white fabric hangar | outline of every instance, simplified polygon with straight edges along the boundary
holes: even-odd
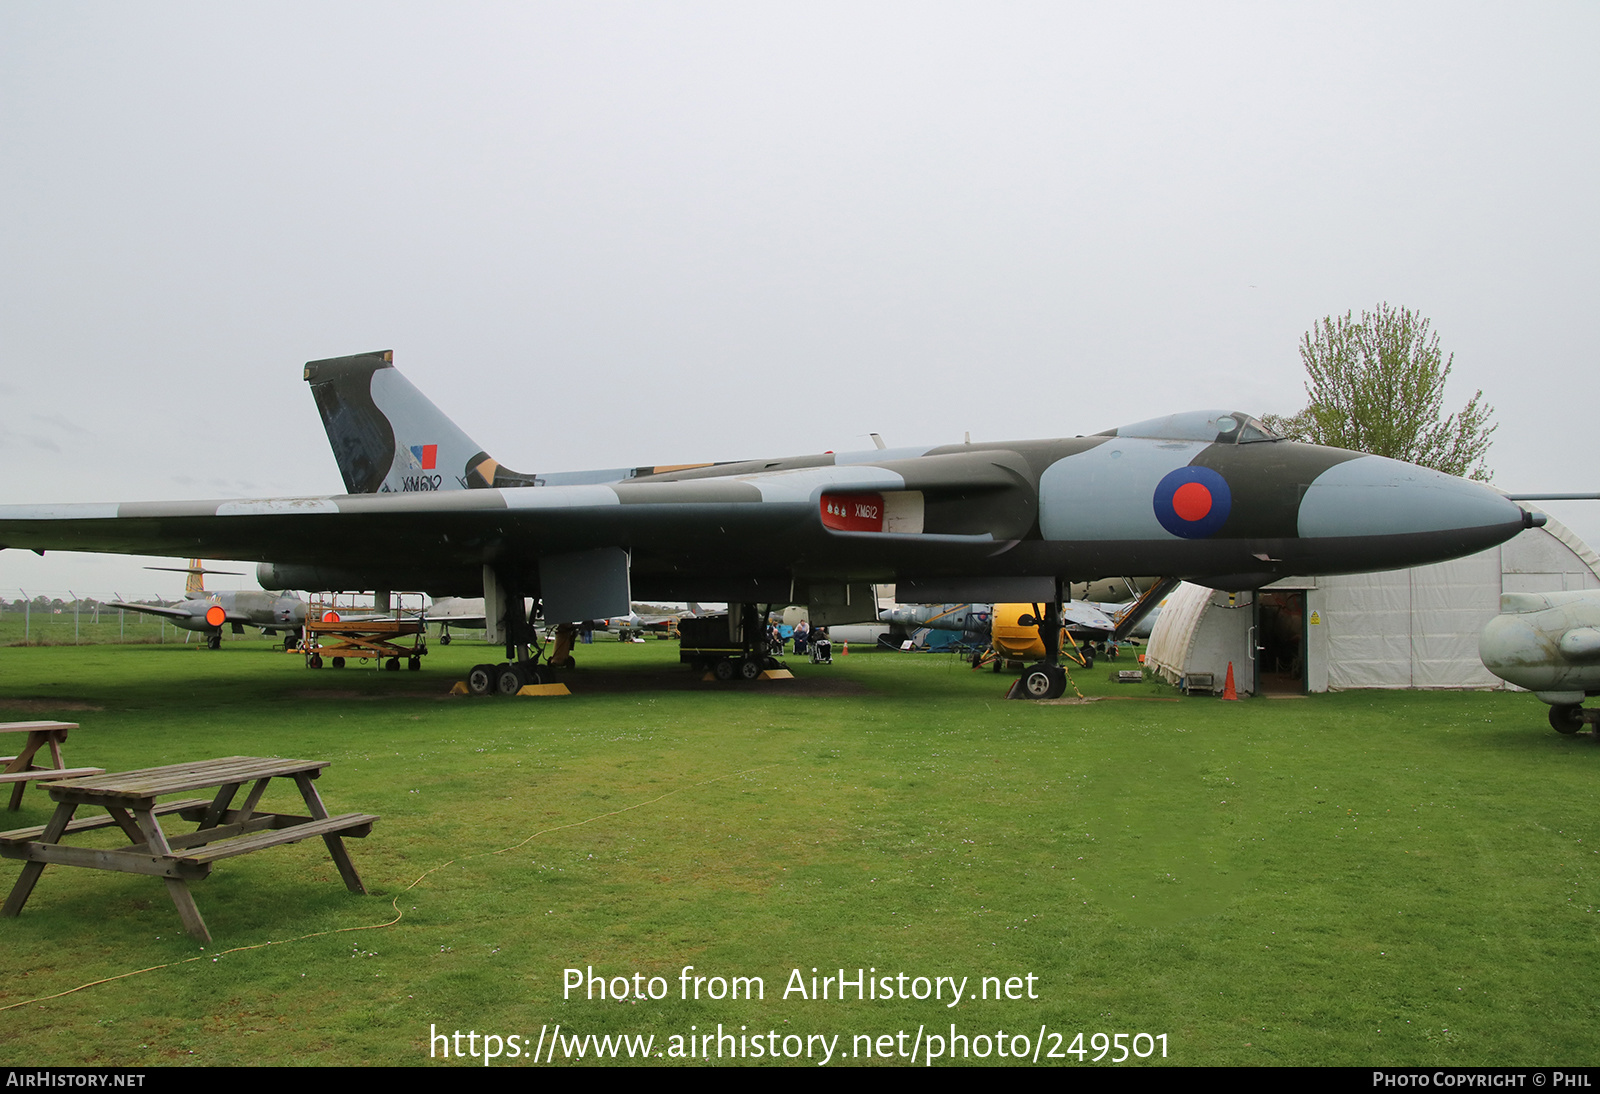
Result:
[[[1450,562],[1381,573],[1284,579],[1253,593],[1230,594],[1186,583],[1173,592],[1162,611],[1147,648],[1147,667],[1175,684],[1205,686],[1208,674],[1220,692],[1231,662],[1240,693],[1318,692],[1355,688],[1510,688],[1484,668],[1478,656],[1478,634],[1498,610],[1501,593],[1600,589],[1600,555],[1552,517],[1543,527],[1530,529],[1496,548]]]

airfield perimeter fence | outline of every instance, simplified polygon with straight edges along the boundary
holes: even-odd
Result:
[[[116,643],[147,644],[192,642],[204,636],[176,627],[162,617],[110,607],[106,602],[86,598],[74,600],[45,595],[32,598],[0,601],[0,646],[97,644]]]
[[[29,599],[0,600],[0,646],[99,644],[204,644],[204,633],[179,628],[163,617],[112,607],[109,602],[86,598],[73,600],[47,594]],[[229,628],[224,628],[225,641],[257,640],[265,644],[281,644],[282,637],[265,637],[255,627],[247,626],[243,635],[234,635]],[[455,641],[482,641],[485,635],[481,628],[452,628]],[[169,606],[177,602],[153,597],[141,601]]]

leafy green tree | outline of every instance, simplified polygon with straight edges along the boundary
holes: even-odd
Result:
[[[1280,433],[1295,439],[1389,457],[1465,477],[1486,480],[1490,477],[1485,460],[1496,425],[1490,422],[1494,409],[1485,403],[1480,389],[1457,414],[1443,415],[1444,388],[1453,364],[1453,354],[1446,358],[1428,320],[1409,310],[1382,303],[1356,320],[1349,311],[1342,317],[1327,317],[1302,337],[1299,349],[1307,374],[1308,407],[1290,417],[1268,415],[1266,422]]]

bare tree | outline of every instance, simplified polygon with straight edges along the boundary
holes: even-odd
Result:
[[[1489,422],[1494,409],[1484,403],[1480,389],[1457,414],[1443,415],[1444,388],[1453,364],[1453,354],[1446,359],[1427,319],[1409,310],[1384,303],[1355,320],[1349,311],[1342,317],[1327,317],[1303,336],[1299,349],[1307,374],[1308,406],[1293,417],[1268,416],[1267,423],[1285,436],[1314,443],[1380,455],[1475,479],[1490,478],[1485,460],[1496,425]]]

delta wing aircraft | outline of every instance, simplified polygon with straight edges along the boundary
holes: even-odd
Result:
[[[0,506],[0,545],[19,548],[257,559],[265,587],[398,589],[487,598],[492,632],[507,639],[509,679],[538,678],[529,619],[504,607],[538,596],[547,620],[583,620],[627,613],[632,599],[729,601],[731,630],[742,630],[751,655],[763,655],[755,604],[805,604],[818,625],[875,619],[874,583],[895,582],[902,600],[933,603],[992,601],[1045,603],[1045,635],[1057,633],[1063,582],[1127,573],[1164,574],[1227,589],[1252,589],[1279,577],[1400,568],[1462,556],[1502,542],[1537,520],[1509,499],[1478,484],[1384,458],[1283,440],[1249,415],[1218,410],[1176,414],[1086,437],[900,448],[727,463],[523,475],[500,466],[402,377],[387,352],[311,362],[305,367],[349,492],[343,495],[234,500]],[[1027,675],[1031,695],[1065,687],[1053,640],[1038,672]]]
[[[298,640],[306,615],[306,602],[286,592],[226,591],[209,593],[204,589],[203,574],[223,572],[204,570],[199,559],[191,559],[189,567],[175,570],[187,574],[184,600],[172,606],[113,601],[111,607],[160,616],[181,628],[206,634],[208,648],[220,649],[223,626],[231,626],[234,634],[241,634],[245,625],[259,627],[265,635],[284,632],[286,647]],[[153,569],[175,569],[166,567],[149,567]]]

